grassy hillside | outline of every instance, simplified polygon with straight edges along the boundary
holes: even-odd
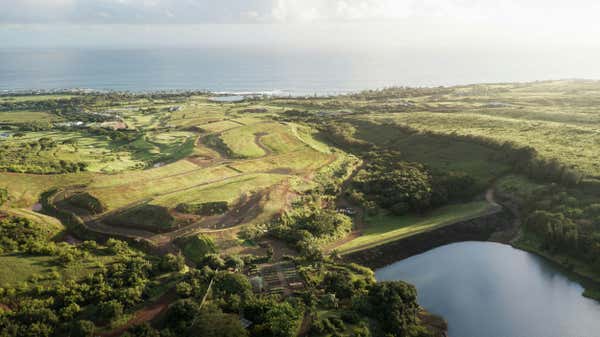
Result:
[[[402,216],[395,216],[381,213],[374,216],[369,216],[365,219],[368,226],[361,232],[360,236],[335,248],[341,254],[346,254],[367,249],[413,235],[445,226],[461,221],[472,219],[480,216],[495,209],[485,202],[474,202],[465,204],[445,206],[423,216],[412,215]]]

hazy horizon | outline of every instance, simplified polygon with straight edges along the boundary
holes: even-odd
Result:
[[[76,71],[105,72],[117,81],[136,77],[143,86],[157,82],[162,86],[177,88],[195,86],[199,89],[233,90],[237,88],[264,90],[303,88],[307,92],[313,84],[317,90],[360,89],[397,85],[420,86],[452,85],[482,82],[505,82],[576,78],[599,79],[600,37],[600,4],[589,0],[576,0],[567,4],[554,0],[502,1],[443,0],[409,1],[375,0],[269,0],[227,1],[189,0],[5,0],[0,11],[0,59],[4,64],[3,87],[43,88],[63,84],[69,87],[83,83],[130,89],[134,84],[95,82],[99,78],[92,76],[84,80]],[[102,59],[84,51],[139,51],[137,59],[118,53],[98,53]],[[134,64],[139,60],[147,66],[118,68],[120,63]],[[193,61],[190,49],[199,54],[195,58],[203,63]],[[13,50],[43,50],[18,54]],[[63,55],[53,54],[47,50],[61,50]],[[145,56],[142,51],[157,51]]]
[[[384,49],[435,46],[439,47],[490,48],[539,48],[550,51],[565,48],[574,48],[579,51],[600,49],[600,21],[596,19],[600,11],[600,3],[589,0],[570,1],[568,5],[558,0],[544,1],[538,0],[514,1],[428,0],[424,1],[360,0],[338,0],[332,1],[310,0],[268,0],[228,1],[184,0],[5,0],[0,11],[0,39],[5,47],[80,47],[85,46],[118,47],[152,47],[263,46],[301,49],[305,48]]]

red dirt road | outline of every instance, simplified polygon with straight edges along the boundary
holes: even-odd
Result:
[[[116,337],[120,336],[131,327],[137,325],[147,322],[151,321],[166,310],[170,304],[174,301],[176,297],[174,291],[169,291],[158,299],[158,301],[151,305],[143,308],[136,312],[133,318],[129,320],[126,324],[120,327],[109,332],[101,333],[100,332],[99,336],[106,337]]]

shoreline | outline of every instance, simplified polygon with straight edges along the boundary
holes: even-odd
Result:
[[[584,289],[583,296],[600,302],[600,276],[585,269],[585,265],[569,257],[552,255],[524,242],[520,230],[520,219],[519,214],[511,203],[511,198],[503,198],[499,203],[504,207],[502,211],[477,218],[463,221],[380,245],[343,255],[344,260],[366,266],[372,269],[378,269],[439,247],[454,243],[470,241],[499,242],[535,255],[546,260],[582,286]]]
[[[62,88],[22,88],[0,89],[0,96],[29,95],[76,94],[82,95],[89,94],[105,94],[109,93],[120,94],[145,95],[152,94],[169,94],[173,95],[190,94],[201,94],[215,96],[228,96],[226,95],[239,96],[257,97],[267,96],[273,98],[285,98],[289,97],[300,98],[332,98],[358,94],[365,91],[373,91],[399,87],[418,89],[451,88],[459,88],[476,85],[526,84],[566,81],[595,82],[600,82],[600,78],[595,78],[566,77],[562,78],[554,78],[539,80],[491,81],[460,83],[441,85],[429,84],[431,85],[415,85],[391,84],[387,86],[373,87],[366,86],[359,89],[351,89],[315,91],[304,91],[300,90],[275,88],[254,90],[234,90],[199,88],[182,88],[162,89],[158,88],[150,89],[119,89],[78,87]]]
[[[345,260],[366,266],[373,269],[376,269],[447,244],[466,241],[488,241],[494,233],[501,232],[511,228],[506,225],[511,223],[511,215],[503,209],[503,211],[485,216],[459,222],[421,233],[363,250],[350,253],[344,255]]]
[[[584,289],[583,296],[600,302],[600,275],[596,275],[593,273],[582,270],[583,264],[577,262],[569,261],[567,265],[564,260],[569,258],[569,257],[553,255],[522,242],[512,242],[508,244],[514,248],[533,254],[543,259],[552,264],[563,272],[568,278],[572,279],[581,285]]]

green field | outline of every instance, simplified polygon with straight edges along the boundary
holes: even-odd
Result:
[[[7,111],[9,112],[2,111],[4,112],[0,112],[0,124],[4,123],[7,124],[16,124],[36,122],[58,122],[62,120],[62,119],[54,115],[45,112],[29,111],[21,111],[15,112]]]
[[[0,255],[0,261],[2,268],[0,268],[0,286],[7,287],[5,286],[16,285],[20,283],[29,281],[32,275],[41,275],[48,274],[51,270],[52,262],[52,258],[48,257],[24,257],[16,255]]]
[[[435,229],[461,221],[468,220],[482,215],[495,209],[486,202],[473,202],[468,204],[452,205],[443,207],[423,216],[410,215],[408,216],[394,216],[382,214],[367,218],[368,227],[363,231],[359,237],[336,248],[339,253],[346,254],[371,248],[417,234]]]
[[[97,256],[84,261],[71,264],[66,267],[55,264],[56,257],[44,256],[34,256],[15,254],[5,254],[0,256],[0,287],[17,286],[24,283],[37,283],[41,281],[43,283],[51,283],[60,280],[76,280],[93,272],[98,269],[98,263],[106,264],[114,261],[114,257],[106,256]],[[51,277],[51,273],[55,275]]]

